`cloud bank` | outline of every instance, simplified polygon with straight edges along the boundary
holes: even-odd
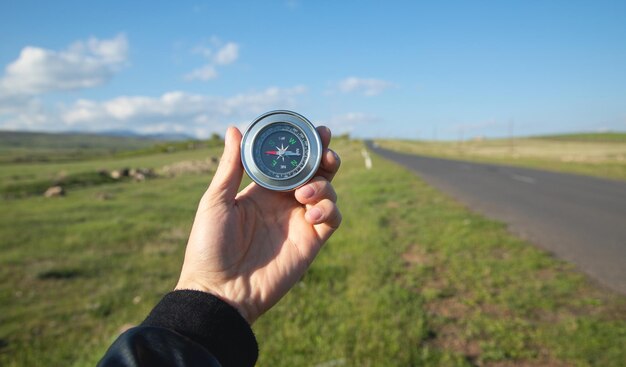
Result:
[[[326,120],[319,122],[322,124],[330,128],[334,134],[353,133],[358,131],[366,125],[378,123],[382,121],[380,117],[372,114],[357,112],[347,112],[349,113],[335,115]]]
[[[94,131],[106,129],[128,129],[140,132],[165,132],[169,131],[182,132],[202,138],[208,136],[213,132],[223,131],[228,125],[236,125],[243,128],[256,116],[268,110],[282,108],[295,108],[297,104],[297,97],[308,92],[305,86],[296,86],[289,88],[270,87],[264,90],[239,94],[229,97],[195,94],[179,91],[167,92],[158,97],[140,96],[123,96],[103,101],[80,99],[68,106],[59,106],[55,109],[44,113],[39,106],[24,110],[0,126],[5,128],[30,130],[34,127],[55,130],[77,130]]]
[[[19,57],[5,68],[4,74],[0,80],[0,98],[6,99],[17,96],[32,96],[50,92],[82,89],[95,87],[107,82],[121,69],[126,65],[128,53],[128,42],[124,34],[120,34],[111,39],[103,39],[91,38],[86,41],[75,42],[65,50],[59,51],[30,46],[24,47],[21,51]]]

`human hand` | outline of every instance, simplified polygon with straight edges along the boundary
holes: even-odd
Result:
[[[339,157],[328,148],[331,136],[330,130],[325,127],[317,127],[323,146],[322,162],[316,176],[308,183],[292,192],[274,192],[252,183],[237,194],[243,173],[240,155],[241,132],[236,128],[229,128],[225,137],[225,149],[218,168],[209,187],[200,201],[187,246],[180,278],[175,289],[192,289],[211,293],[235,307],[250,324],[281,299],[306,271],[323,245],[341,223],[341,215],[336,205],[336,194],[330,182],[340,166]]]

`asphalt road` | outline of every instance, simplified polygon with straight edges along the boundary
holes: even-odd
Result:
[[[384,158],[394,161],[415,171],[428,183],[446,192],[472,209],[494,219],[508,223],[511,231],[559,257],[572,263],[604,285],[626,295],[626,183],[572,174],[557,173],[525,168],[450,160],[403,154],[382,149],[369,142],[367,147]]]

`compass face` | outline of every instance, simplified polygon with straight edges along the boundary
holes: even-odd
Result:
[[[287,191],[292,190],[304,184],[313,177],[320,165],[322,149],[321,139],[314,126],[304,117],[294,112],[281,110],[282,111],[272,111],[262,115],[252,122],[244,134],[241,147],[241,157],[244,168],[250,177],[258,184],[266,188],[277,191]]]
[[[279,180],[284,180],[293,177],[305,167],[306,161],[309,155],[309,144],[306,136],[302,130],[293,125],[285,123],[275,123],[264,128],[257,138],[254,157],[255,161],[261,172],[271,178]]]

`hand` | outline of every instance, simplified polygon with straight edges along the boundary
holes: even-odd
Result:
[[[330,130],[325,127],[317,127],[323,143],[322,161],[316,177],[293,192],[274,192],[252,183],[237,194],[243,173],[240,155],[241,132],[235,128],[229,128],[225,137],[225,149],[218,168],[210,185],[200,201],[188,243],[180,279],[175,289],[192,289],[211,293],[235,307],[250,324],[281,299],[306,271],[323,245],[341,223],[341,215],[336,205],[336,194],[330,182],[340,166],[339,157],[328,148],[331,136]]]

